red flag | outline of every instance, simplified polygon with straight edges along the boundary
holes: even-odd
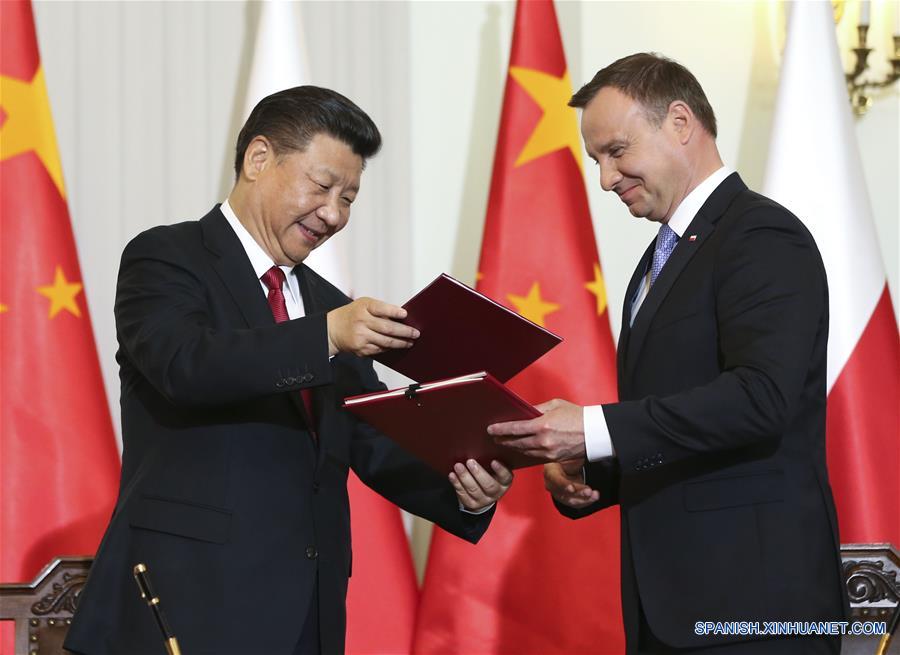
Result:
[[[414,625],[418,593],[411,553],[398,508],[363,484],[351,473],[347,483],[351,509],[351,530],[354,543],[362,546],[354,549],[353,574],[348,584],[346,651],[349,655],[366,655],[384,653],[399,655],[409,653]],[[265,96],[278,90],[316,82],[311,79],[300,16],[302,8],[299,4],[277,0],[261,4],[245,107],[245,116]],[[353,287],[346,263],[346,241],[330,240],[316,251],[304,262],[348,295]]]
[[[900,340],[878,245],[849,106],[830,4],[824,3],[792,3],[764,188],[766,193],[798,215],[814,235],[827,269],[830,305],[828,364],[827,449],[829,474],[837,508],[842,543],[889,542],[900,546],[900,477],[896,473],[900,445]],[[828,135],[827,147],[823,146],[822,135]]]
[[[118,485],[119,461],[78,263],[43,72],[38,51],[31,5],[27,0],[0,2],[0,22],[4,26],[0,59],[0,331],[0,365],[3,371],[0,392],[0,537],[0,581],[30,581],[49,560],[58,555],[93,554],[110,516]]]
[[[353,571],[347,595],[347,634],[346,651],[348,655],[404,655],[410,653],[419,595],[409,544],[398,508],[365,486],[352,472],[347,480],[351,503],[351,530],[355,547],[353,551]]]
[[[518,3],[481,256],[478,289],[566,339],[563,343],[513,380],[510,386],[534,404],[558,397],[584,405],[615,401],[615,357],[606,304],[606,295],[582,177],[582,147],[575,110],[567,106],[572,90],[552,0],[525,0]],[[500,502],[490,530],[476,547],[435,530],[419,611],[414,653],[618,653],[624,651],[619,588],[619,517],[614,508],[575,522],[559,516],[543,486],[540,467],[518,471],[511,492]]]
[[[365,545],[354,549],[353,574],[348,585],[346,651],[350,655],[367,655],[379,653],[408,654],[411,643],[418,593],[412,560],[399,509],[360,482],[351,471],[348,483],[351,511],[351,530],[354,543]],[[299,4],[279,0],[262,3],[256,35],[245,108],[245,117],[263,97],[278,90],[316,82],[311,79],[300,16],[302,8]],[[346,265],[346,243],[331,240],[314,251],[305,263],[345,293],[349,293],[353,286]]]

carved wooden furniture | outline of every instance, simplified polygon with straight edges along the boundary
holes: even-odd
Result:
[[[15,655],[63,655],[62,644],[88,573],[92,559],[88,557],[66,557],[55,559],[45,567],[33,582],[22,584],[0,584],[0,619],[16,621],[15,640]],[[894,613],[900,611],[900,553],[888,544],[844,544],[841,549],[843,571],[851,606],[851,621],[889,623]],[[872,655],[876,652],[880,636],[847,636],[843,638],[842,655]],[[889,655],[900,655],[900,634],[888,650]]]
[[[889,544],[843,544],[841,550],[843,572],[851,607],[850,621],[860,621],[868,623],[881,622],[889,624],[894,613],[900,611],[900,553]],[[846,636],[842,642],[842,655],[874,655],[881,636]],[[900,635],[896,635],[888,651],[890,655],[900,655]]]
[[[80,592],[85,583],[92,559],[88,557],[63,557],[52,560],[31,583],[0,584],[0,619],[15,621],[15,655],[64,655],[62,644],[78,602]]]

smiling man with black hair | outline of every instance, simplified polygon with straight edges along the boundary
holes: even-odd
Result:
[[[346,226],[366,160],[377,152],[382,140],[373,121],[347,98],[331,90],[308,86],[285,90],[263,99],[253,110],[238,138],[235,164],[236,182],[227,200],[199,220],[149,229],[130,242],[122,255],[115,306],[121,383],[123,459],[119,498],[66,641],[67,649],[89,655],[159,653],[162,638],[132,579],[132,566],[145,562],[185,654],[340,653],[344,649],[346,591],[352,565],[347,477],[351,468],[362,481],[404,509],[429,519],[462,538],[476,542],[490,523],[493,505],[508,489],[513,475],[496,461],[490,474],[473,461],[457,464],[447,480],[341,408],[343,397],[384,389],[366,356],[411,345],[418,333],[401,322],[405,310],[368,297],[352,301],[302,263],[309,253]]]

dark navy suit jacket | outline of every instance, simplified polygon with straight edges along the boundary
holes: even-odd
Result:
[[[121,486],[116,509],[97,555],[65,645],[81,653],[160,653],[161,636],[131,577],[134,563],[145,562],[184,653],[292,653],[311,603],[318,603],[322,652],[344,651],[345,595],[352,566],[350,511],[346,482],[351,467],[364,483],[405,509],[429,519],[462,538],[477,542],[493,513],[475,516],[461,512],[450,482],[339,407],[346,396],[382,389],[369,360],[341,353],[329,361],[325,313],[350,300],[304,265],[297,268],[307,317],[276,325],[261,286],[236,235],[217,206],[201,220],[154,228],[136,237],[123,252],[115,306],[120,362],[123,446]],[[312,388],[319,444],[311,438],[299,389]]]
[[[586,466],[586,481],[603,493],[599,502],[579,512],[559,505],[564,514],[576,519],[613,504],[621,505],[623,610],[628,651],[636,649],[641,612],[657,640],[675,647],[696,647],[745,640],[748,636],[705,636],[694,634],[696,621],[842,620],[847,608],[841,583],[837,521],[826,469],[825,433],[828,296],[824,267],[812,237],[798,219],[773,201],[749,191],[736,173],[726,178],[707,200],[685,232],[630,325],[631,301],[653,254],[651,243],[628,285],[618,350],[619,403],[603,406],[616,457]]]

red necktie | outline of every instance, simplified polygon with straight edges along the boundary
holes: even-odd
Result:
[[[268,289],[267,300],[276,323],[280,323],[290,320],[283,291],[283,285],[285,281],[285,275],[279,266],[273,266],[264,273],[261,280]],[[314,418],[311,389],[305,388],[300,391],[304,406],[310,421],[309,429],[313,437],[317,439],[314,424]]]

